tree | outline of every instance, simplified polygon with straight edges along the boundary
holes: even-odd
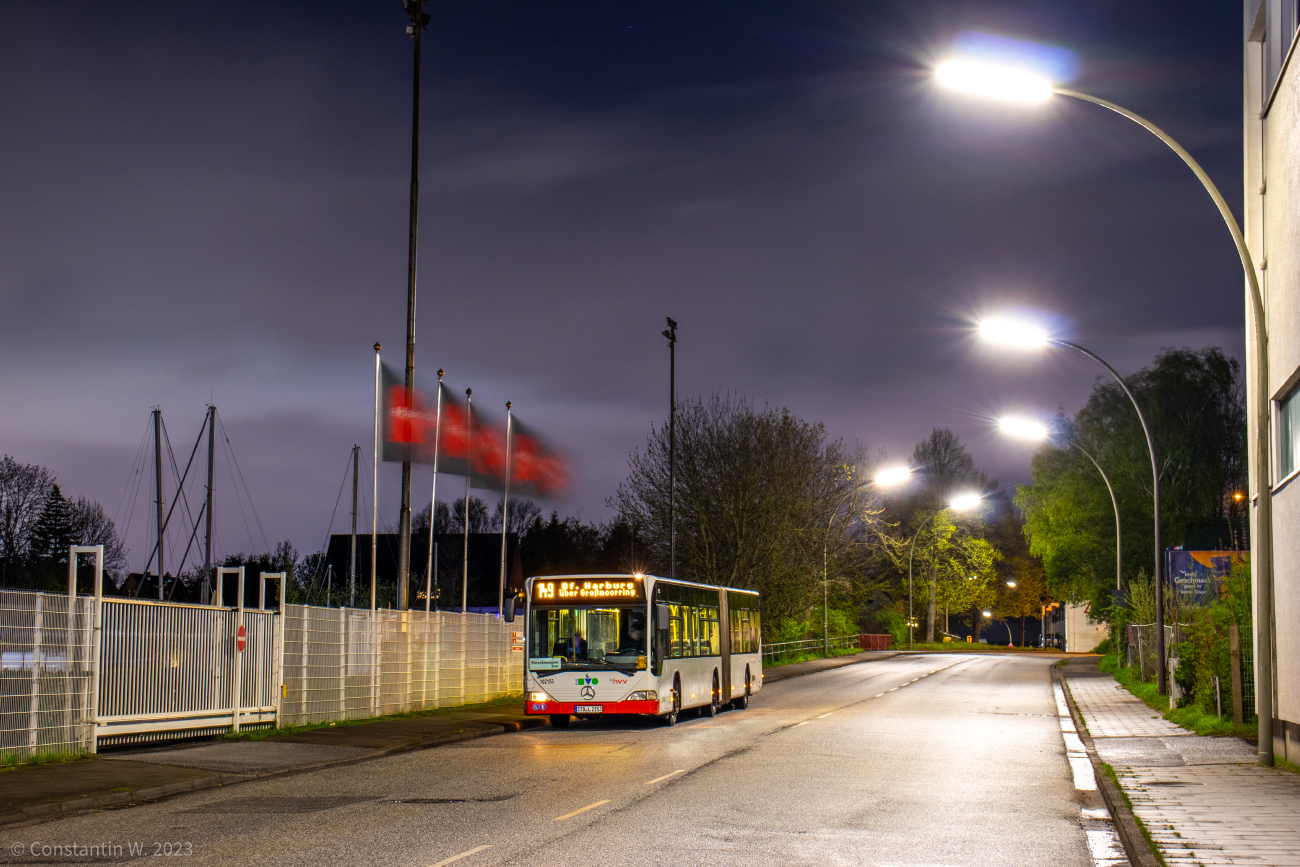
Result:
[[[521,539],[542,515],[540,507],[529,498],[511,498],[509,505],[509,518],[507,532],[518,533]],[[470,532],[500,532],[503,500],[497,500],[492,515],[488,515],[486,504],[480,498],[470,497]],[[437,501],[435,534],[463,533],[464,499],[453,501],[452,507],[442,500]],[[412,516],[412,535],[428,534],[430,507],[426,506]],[[396,525],[392,525],[387,532],[397,532]]]
[[[786,409],[756,408],[745,398],[716,394],[708,399],[684,400],[677,406],[676,575],[691,580],[760,590],[769,627],[779,618],[797,615],[820,598],[823,557],[839,557],[854,541],[851,531],[866,509],[861,474],[869,470],[862,454],[849,455],[839,441],[828,441],[824,428],[796,417]],[[624,523],[638,526],[638,537],[644,540],[647,563],[666,575],[669,550],[669,433],[667,424],[652,428],[646,447],[629,456],[630,473],[609,502]]]
[[[1015,501],[1023,512],[1031,551],[1043,560],[1049,590],[1059,598],[1090,604],[1093,613],[1111,609],[1114,586],[1114,519],[1110,497],[1097,470],[1067,440],[1073,437],[1096,458],[1111,480],[1122,517],[1125,582],[1152,563],[1151,467],[1145,438],[1129,400],[1117,384],[1099,383],[1073,420],[1060,417],[1061,441],[1041,447],[1032,462],[1033,484],[1019,487]],[[1198,351],[1166,349],[1155,357],[1153,365],[1125,378],[1151,427],[1161,488],[1162,548],[1187,543],[1220,547],[1244,547],[1244,500],[1233,497],[1244,488],[1246,445],[1244,394],[1239,363],[1215,347]]]
[[[21,464],[6,454],[0,461],[0,586],[23,586],[28,582],[27,565],[32,534],[43,512],[51,490],[54,486],[54,477],[46,468],[32,464]]]
[[[99,503],[84,497],[79,497],[74,501],[69,501],[69,524],[71,544],[86,546],[102,545],[104,549],[104,572],[106,577],[115,581],[123,579],[127,569],[126,548],[116,531],[114,522],[107,517]]]

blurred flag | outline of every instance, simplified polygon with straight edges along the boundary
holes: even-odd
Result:
[[[382,364],[382,376],[381,459],[386,462],[431,462],[433,439],[437,429],[435,408],[423,391],[416,389],[408,396],[403,380],[385,364]]]
[[[533,430],[516,419],[513,423],[510,463],[511,472],[510,491],[511,495],[546,497],[555,497],[567,488],[569,480],[567,461]]]

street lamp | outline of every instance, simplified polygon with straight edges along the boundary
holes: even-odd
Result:
[[[940,514],[948,510],[959,512],[969,511],[979,506],[982,502],[982,494],[975,492],[966,492],[954,496],[949,502],[947,507],[939,509],[923,522],[914,535],[909,548],[908,587],[908,606],[909,650],[913,645],[913,627],[914,623],[913,608],[913,561],[916,542],[923,530]]]
[[[1069,444],[1079,450],[1094,466],[1101,476],[1108,490],[1114,511],[1116,527],[1116,591],[1122,591],[1121,523],[1116,495],[1107,476],[1096,459],[1075,439],[1070,439]],[[1005,417],[999,420],[999,427],[1003,432],[1015,437],[1036,441],[1043,441],[1049,439],[1050,433],[1047,427],[1036,421],[1013,417]]]
[[[1054,85],[1040,73],[1017,64],[992,61],[985,57],[954,57],[937,65],[936,80],[946,88],[972,95],[1024,104],[1044,103],[1051,95],[1066,96],[1101,106],[1138,124],[1174,151],[1195,175],[1210,196],[1231,235],[1241,263],[1248,288],[1253,340],[1249,341],[1248,370],[1253,370],[1253,412],[1248,417],[1249,440],[1254,459],[1252,478],[1255,489],[1256,519],[1253,537],[1252,570],[1254,574],[1256,654],[1255,683],[1265,685],[1256,691],[1259,725],[1258,762],[1263,766],[1274,765],[1272,721],[1273,643],[1273,574],[1272,555],[1270,419],[1271,398],[1268,371],[1268,334],[1265,311],[1257,270],[1237,220],[1219,190],[1196,160],[1179,143],[1147,119],[1116,104],[1094,96]],[[1164,668],[1159,675],[1163,694]],[[1163,631],[1159,644],[1163,651]]]
[[[823,552],[823,653],[829,657],[828,585],[828,545],[831,526],[839,510],[854,492],[868,486],[879,488],[888,487],[900,484],[910,478],[912,470],[906,464],[882,469],[873,478],[852,484],[831,512],[824,537]]]
[[[1166,694],[1167,674],[1165,667],[1164,604],[1160,527],[1159,473],[1152,437],[1145,418],[1134,396],[1123,379],[1113,367],[1099,356],[1080,345],[1053,337],[1039,326],[1004,316],[997,316],[981,321],[978,333],[988,341],[1017,348],[1032,348],[1054,346],[1069,348],[1079,352],[1101,365],[1110,373],[1130,400],[1140,421],[1148,448],[1153,480],[1154,583],[1156,600],[1157,652],[1157,685],[1159,694]]]

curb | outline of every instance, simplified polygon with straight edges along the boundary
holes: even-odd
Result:
[[[1069,688],[1068,683],[1057,666],[1050,668],[1052,680],[1061,684],[1078,736],[1084,745],[1103,799],[1112,817],[1116,831],[1123,845],[1130,864],[1134,867],[1162,867],[1163,863],[1155,853],[1143,833],[1123,791],[1105,771],[1095,748],[1095,744]]]
[[[765,668],[763,674],[763,681],[764,685],[795,677],[809,675],[841,668],[870,661],[890,658],[906,653],[906,651],[862,651],[862,653],[839,657],[845,661],[832,665],[828,665],[811,670],[801,671],[786,671],[786,669],[803,663],[794,663],[789,666],[779,666],[770,670]]]
[[[457,742],[539,727],[543,724],[540,718],[534,724],[532,720],[517,720],[496,724],[483,724],[475,728],[465,728],[403,743],[357,756],[247,774],[221,774],[137,790],[119,791],[96,796],[33,805],[16,812],[0,815],[0,827],[53,818],[110,807],[129,806],[160,800],[174,795],[262,779],[284,776],[332,767],[337,767]]]

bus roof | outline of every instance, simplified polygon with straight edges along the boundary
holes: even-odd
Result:
[[[582,574],[535,576],[528,577],[527,581],[531,582],[538,579],[620,579],[635,578],[650,579],[655,582],[665,582],[685,586],[706,589],[719,589],[756,596],[760,595],[757,591],[746,589],[707,584],[679,579],[670,579],[649,574],[619,573],[580,573]]]

